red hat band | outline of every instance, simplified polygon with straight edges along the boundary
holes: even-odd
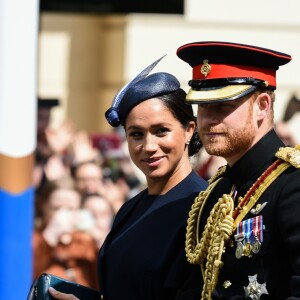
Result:
[[[268,85],[276,87],[276,70],[271,69],[267,68],[262,68],[251,66],[236,65],[214,64],[210,64],[208,60],[204,60],[202,64],[193,67],[193,80],[219,79],[224,78],[243,78],[250,77],[268,82]]]

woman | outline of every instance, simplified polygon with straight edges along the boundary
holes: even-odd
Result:
[[[112,228],[105,241],[100,251],[98,261],[99,283],[105,300],[115,300],[126,299],[134,300],[183,299],[187,300],[200,298],[201,274],[199,268],[187,262],[184,247],[186,222],[191,205],[200,191],[206,188],[206,181],[196,175],[191,166],[189,157],[198,152],[201,146],[197,133],[195,120],[191,106],[185,104],[185,94],[176,78],[169,73],[156,73],[145,77],[136,78],[129,84],[116,96],[112,107],[106,114],[108,121],[115,127],[123,124],[126,135],[130,157],[139,169],[145,174],[147,182],[147,188],[122,206],[115,219]],[[72,295],[63,295],[51,289],[50,293],[58,299],[78,299]]]

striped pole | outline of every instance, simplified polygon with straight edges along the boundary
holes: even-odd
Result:
[[[38,19],[39,13],[37,0],[0,0],[0,278],[1,294],[0,299],[25,300],[32,281],[32,255],[31,238],[33,226],[33,208],[34,190],[32,184],[34,153],[36,145],[36,114],[37,92],[36,88]]]

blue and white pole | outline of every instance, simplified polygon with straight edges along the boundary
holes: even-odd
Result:
[[[38,0],[0,0],[0,140],[0,273],[1,299],[19,300],[26,299],[32,280],[32,251],[31,240],[33,225],[33,211],[34,191],[32,183],[34,152],[36,145],[36,122],[37,90],[36,86],[37,78],[37,51],[39,11],[38,6]]]

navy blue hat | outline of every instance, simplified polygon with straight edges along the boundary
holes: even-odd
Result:
[[[177,53],[178,57],[189,64],[193,69],[193,78],[189,83],[191,88],[187,95],[186,99],[188,103],[207,103],[228,101],[236,99],[246,95],[253,91],[258,87],[262,87],[271,90],[276,90],[276,72],[280,66],[288,63],[291,59],[290,55],[264,48],[248,45],[235,43],[211,41],[205,42],[198,42],[186,44],[178,48]]]
[[[148,76],[148,74],[153,68],[162,58],[160,58],[144,70],[136,77],[118,92],[115,96],[111,107],[106,111],[105,116],[109,124],[114,127],[118,127],[120,124],[124,125],[125,120],[128,113],[137,105],[145,100],[157,97],[163,95],[175,92],[180,88],[180,84],[176,77],[168,73],[162,72],[152,74]]]

